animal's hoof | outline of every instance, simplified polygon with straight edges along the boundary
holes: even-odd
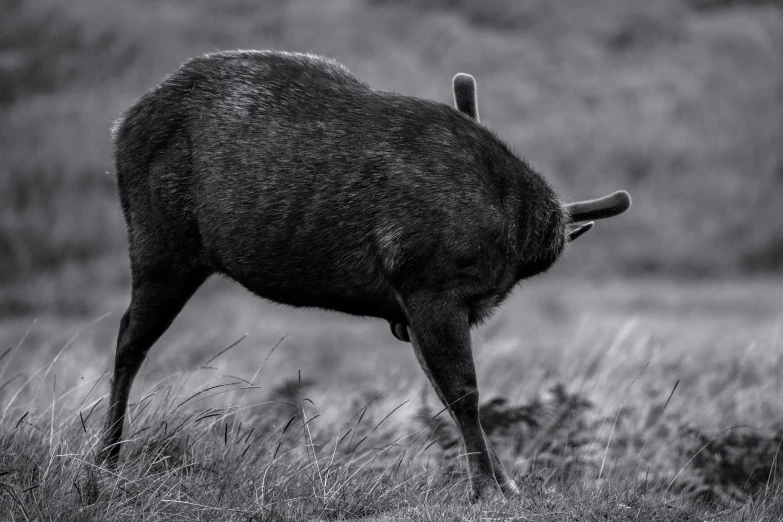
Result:
[[[501,487],[494,479],[484,481],[480,484],[473,484],[470,497],[471,503],[500,501],[505,503],[504,488],[501,492]]]
[[[390,322],[390,327],[393,334],[397,339],[403,342],[410,342],[410,338],[407,330],[407,326],[403,324],[399,323],[394,323]]]
[[[508,480],[510,481],[500,484],[501,489],[503,493],[506,497],[511,497],[516,496],[520,494],[520,490],[516,484],[513,480]]]

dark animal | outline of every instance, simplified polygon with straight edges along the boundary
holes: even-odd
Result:
[[[118,190],[128,229],[132,282],[131,304],[121,320],[100,462],[114,467],[118,459],[123,424],[131,384],[147,353],[200,285],[212,274],[225,274],[261,297],[295,306],[315,307],[386,319],[399,339],[412,342],[418,361],[461,431],[467,451],[473,499],[500,488],[508,494],[519,491],[482,431],[479,419],[479,401],[469,328],[487,318],[519,281],[549,269],[564,250],[567,242],[588,230],[592,223],[577,227],[571,223],[620,214],[631,205],[627,193],[619,192],[599,200],[563,205],[547,182],[478,120],[474,80],[466,74],[454,77],[455,109],[444,104],[373,89],[336,62],[314,55],[260,51],[212,53],[189,61],[126,111],[114,130]]]

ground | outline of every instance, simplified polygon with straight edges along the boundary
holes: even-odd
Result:
[[[124,470],[117,476],[103,472],[101,497],[91,508],[81,502],[85,487],[77,488],[98,437],[107,377],[118,321],[129,296],[120,290],[106,302],[107,315],[96,322],[43,316],[6,322],[1,343],[15,347],[6,357],[2,383],[19,371],[23,374],[3,387],[0,472],[11,494],[1,497],[6,511],[21,519],[21,506],[45,519],[58,511],[67,520],[112,511],[118,520],[143,516],[212,516],[217,507],[244,518],[293,520],[342,517],[374,520],[467,518],[561,520],[557,513],[593,518],[669,520],[672,513],[684,520],[775,520],[780,514],[777,448],[783,434],[781,397],[783,283],[774,279],[692,283],[657,278],[590,280],[556,267],[552,273],[520,286],[503,309],[473,334],[486,429],[523,490],[522,498],[470,506],[455,434],[417,364],[409,345],[394,339],[385,323],[313,310],[295,310],[259,300],[228,281],[212,280],[201,290],[154,349],[136,381]]]

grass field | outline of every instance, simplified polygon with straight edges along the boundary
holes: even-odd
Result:
[[[15,520],[162,520],[296,520],[353,518],[373,520],[778,520],[783,514],[778,450],[783,436],[783,382],[778,378],[783,368],[783,283],[773,280],[676,284],[662,279],[579,282],[560,270],[522,286],[497,316],[473,334],[486,428],[524,491],[522,498],[469,505],[464,470],[450,419],[445,418],[408,345],[395,341],[385,323],[314,311],[294,311],[256,299],[226,282],[215,280],[202,289],[152,352],[134,387],[124,466],[117,474],[100,471],[102,489],[96,505],[86,506],[85,474],[98,438],[114,335],[127,295],[118,294],[105,309],[113,313],[93,324],[54,316],[6,323],[0,343],[16,347],[3,358],[0,435],[0,511]],[[239,344],[217,357],[221,350],[241,338]]]
[[[422,520],[783,520],[783,468],[777,459],[783,440],[783,242],[781,236],[783,177],[783,8],[774,0],[557,1],[379,0],[124,0],[0,0],[0,343],[0,520]],[[524,494],[515,499],[468,503],[465,470],[451,420],[442,412],[408,345],[395,341],[384,322],[279,306],[259,300],[224,280],[209,280],[154,348],[135,383],[123,467],[115,474],[91,464],[105,409],[108,376],[119,320],[130,298],[124,227],[117,200],[108,129],[121,111],[185,60],[200,53],[233,48],[272,48],[329,54],[376,87],[450,103],[449,79],[460,70],[478,77],[481,117],[552,182],[568,202],[626,188],[635,199],[631,212],[597,226],[548,274],[520,286],[506,305],[473,335],[482,399],[482,422]]]

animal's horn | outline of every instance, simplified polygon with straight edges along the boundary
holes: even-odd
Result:
[[[589,220],[609,218],[621,214],[630,208],[631,204],[631,199],[629,195],[626,191],[617,191],[610,195],[601,198],[568,204],[564,206],[570,216],[570,220],[572,223]]]
[[[477,121],[479,120],[476,83],[474,77],[465,73],[457,73],[453,79],[453,89],[455,106],[459,111]]]

